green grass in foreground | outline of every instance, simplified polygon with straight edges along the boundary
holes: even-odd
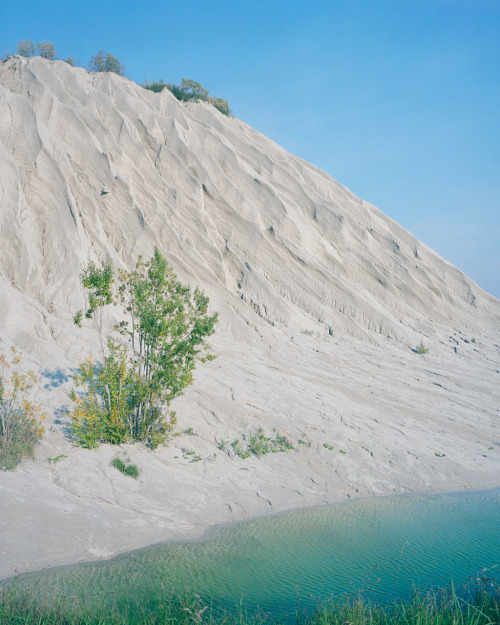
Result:
[[[205,606],[197,595],[189,594],[159,598],[155,604],[130,603],[127,608],[91,607],[70,602],[74,599],[68,598],[52,603],[41,602],[16,588],[0,588],[0,624],[5,625],[217,625],[269,625],[281,621],[270,616],[248,614],[244,609],[222,616],[214,614],[209,606]],[[297,615],[295,619],[297,625],[487,625],[500,624],[500,587],[489,583],[488,588],[459,596],[453,589],[424,592],[415,591],[410,599],[396,600],[390,605],[380,606],[362,598],[337,602],[329,601],[319,605],[315,612],[309,615]]]

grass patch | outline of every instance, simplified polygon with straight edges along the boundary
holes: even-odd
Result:
[[[60,598],[52,602],[40,599],[14,587],[0,589],[0,623],[12,625],[155,625],[268,625],[287,622],[303,625],[417,625],[492,625],[500,623],[500,594],[498,585],[491,582],[479,589],[456,592],[452,585],[450,589],[431,591],[414,591],[409,598],[396,599],[386,604],[378,604],[361,597],[354,599],[331,600],[320,604],[311,614],[299,613],[290,606],[290,614],[296,614],[287,620],[260,613],[251,613],[240,603],[234,610],[221,613],[203,602],[198,595],[190,594],[159,596],[155,601],[142,603],[132,600],[119,607],[111,607],[98,603],[88,606],[72,598]]]
[[[112,460],[111,465],[117,469],[122,473],[131,477],[137,478],[139,474],[139,470],[135,464],[130,464],[126,465],[124,461],[118,457],[116,457]]]
[[[274,436],[267,437],[261,427],[255,433],[243,436],[243,440],[235,439],[231,444],[236,455],[243,459],[248,458],[253,455],[259,458],[266,454],[283,452],[294,449],[292,442],[285,436],[274,431]]]

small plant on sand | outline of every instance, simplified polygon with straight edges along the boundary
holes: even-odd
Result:
[[[131,477],[137,478],[139,474],[139,470],[135,464],[126,464],[123,460],[118,457],[116,457],[112,460],[111,465],[117,469],[122,473]]]
[[[429,349],[424,345],[422,341],[421,342],[416,348],[416,353],[423,355],[428,353],[429,351]]]
[[[176,422],[175,412],[168,412],[171,401],[183,393],[184,389],[193,382],[193,372],[198,359],[203,362],[214,358],[205,339],[215,331],[217,314],[207,314],[209,300],[199,289],[193,290],[180,283],[160,252],[156,249],[151,259],[144,263],[140,256],[132,272],[120,271],[116,277],[109,259],[102,268],[90,262],[82,271],[81,280],[87,294],[87,310],[77,312],[73,320],[79,326],[84,319],[93,320],[101,338],[102,364],[89,359],[83,362],[74,378],[75,384],[85,390],[78,394],[74,389],[70,396],[76,404],[70,415],[72,431],[76,442],[85,447],[94,448],[101,442],[116,444],[132,440],[146,441],[153,449],[167,440]],[[104,349],[102,334],[104,310],[111,304],[120,305],[125,319],[114,327],[115,332],[107,337],[107,350]]]
[[[334,446],[327,443],[323,443],[323,447],[331,451],[335,450],[334,449]]]
[[[441,458],[446,456],[447,455],[443,453],[439,453],[435,452],[434,455],[437,457]]]
[[[21,362],[21,354],[13,347],[10,361],[4,356],[0,354],[0,469],[13,470],[24,457],[32,457],[34,453],[34,448],[43,436],[44,430],[42,423],[45,417],[41,411],[41,407],[30,400],[32,388],[38,380],[33,371],[24,374],[19,372],[19,366]]]
[[[259,458],[266,454],[273,453],[283,452],[294,449],[293,445],[287,437],[279,434],[274,429],[274,436],[266,436],[262,428],[259,428],[256,432],[248,435],[243,435],[243,441],[240,442],[237,438],[232,444],[233,450],[240,458],[245,459],[253,455]]]
[[[55,464],[64,459],[68,457],[64,454],[61,454],[55,457],[54,458],[50,457],[48,459],[49,464]]]

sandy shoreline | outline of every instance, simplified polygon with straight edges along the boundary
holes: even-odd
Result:
[[[498,483],[477,489],[457,490],[458,489],[423,493],[416,493],[386,494],[358,496],[353,498],[347,497],[331,503],[325,503],[314,506],[304,506],[292,508],[286,508],[265,514],[252,515],[243,519],[225,521],[221,523],[211,524],[203,528],[198,528],[196,535],[190,535],[162,540],[115,553],[106,558],[88,559],[63,562],[57,564],[33,568],[23,573],[18,572],[14,575],[0,576],[0,584],[7,583],[21,576],[47,571],[57,568],[66,567],[76,564],[109,561],[123,555],[146,549],[153,549],[162,545],[211,541],[218,532],[233,525],[242,524],[269,516],[278,517],[309,508],[326,507],[341,505],[347,505],[353,501],[394,498],[409,496],[414,497],[423,497],[427,495],[459,495],[463,493],[486,492],[500,489]]]

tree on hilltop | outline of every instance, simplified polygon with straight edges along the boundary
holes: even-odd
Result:
[[[17,46],[16,50],[16,54],[26,57],[31,57],[35,55],[35,45],[33,41],[29,40],[20,40]]]
[[[89,60],[88,67],[89,71],[94,72],[112,72],[125,77],[125,66],[113,55],[103,50],[101,50]]]
[[[37,43],[37,50],[40,57],[45,58],[49,60],[57,60],[57,51],[56,51],[53,43],[48,41],[45,41]]]

